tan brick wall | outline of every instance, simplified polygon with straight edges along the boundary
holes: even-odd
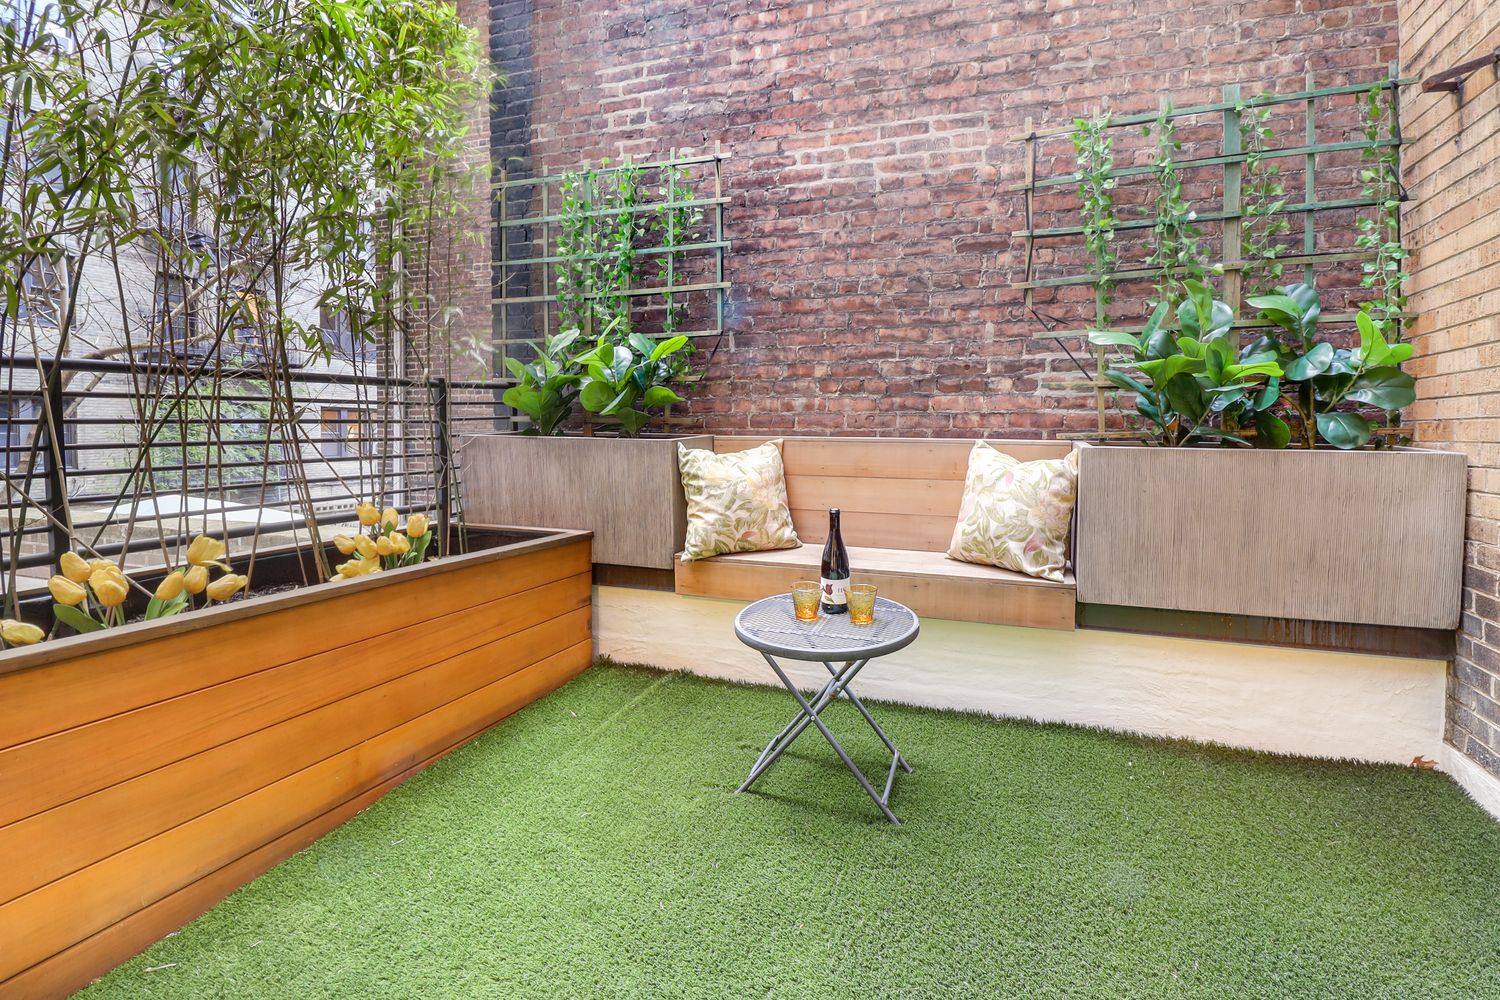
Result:
[[[1407,244],[1413,251],[1409,310],[1416,314],[1410,329],[1416,356],[1408,367],[1418,379],[1418,403],[1409,411],[1418,443],[1465,451],[1470,467],[1463,622],[1449,684],[1448,741],[1492,772],[1500,776],[1500,86],[1495,69],[1484,69],[1466,81],[1460,97],[1410,88],[1403,102],[1403,130],[1413,140],[1404,157],[1404,173],[1411,197],[1404,214]],[[1500,5],[1493,0],[1404,0],[1399,4],[1401,61],[1404,75],[1425,78],[1500,48]]]

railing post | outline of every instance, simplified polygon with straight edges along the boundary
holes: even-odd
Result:
[[[435,378],[433,382],[433,417],[435,438],[434,445],[437,513],[439,530],[438,536],[443,547],[440,551],[445,554],[451,542],[452,476],[450,388],[448,378]]]
[[[62,553],[71,548],[70,521],[67,504],[68,490],[65,455],[66,451],[65,414],[62,385],[62,363],[54,363],[48,373],[43,389],[42,404],[47,412],[38,415],[41,433],[39,439],[45,459],[44,502],[51,519],[48,532],[48,550],[51,564],[55,566]]]

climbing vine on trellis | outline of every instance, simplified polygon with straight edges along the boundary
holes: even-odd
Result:
[[[1153,292],[1140,300],[1176,306],[1186,280],[1212,285],[1230,311],[1231,337],[1265,325],[1262,317],[1246,315],[1246,296],[1260,296],[1293,281],[1346,292],[1329,302],[1359,302],[1356,284],[1374,293],[1361,308],[1393,340],[1399,336],[1406,254],[1400,243],[1399,88],[1415,81],[1397,79],[1393,75],[1377,81],[1316,88],[1310,76],[1304,90],[1242,98],[1239,85],[1225,85],[1222,100],[1184,108],[1166,104],[1156,112],[1069,119],[1067,124],[1037,129],[1029,119],[1018,139],[1027,144],[1024,181],[1011,188],[1025,195],[1025,227],[1014,234],[1024,240],[1024,308],[1060,342],[1082,378],[1049,367],[1040,384],[1050,389],[1091,388],[1098,404],[1098,430],[1064,437],[1134,437],[1136,432],[1110,427],[1105,414],[1112,387],[1103,379],[1104,357],[1089,335],[1107,324],[1110,333],[1142,334],[1144,316],[1100,318],[1148,282]],[[1140,129],[1146,148],[1122,152],[1121,129]],[[1350,104],[1364,96],[1361,130],[1352,137],[1347,125]],[[1358,313],[1353,308],[1323,313],[1323,323],[1353,325]],[[1069,286],[1091,286],[1094,308],[1083,316],[1082,297],[1065,293]],[[1076,213],[1050,194],[1063,184],[1077,193]],[[1095,353],[1092,372],[1068,345],[1077,341]],[[1065,174],[1048,174],[1043,166],[1061,162],[1074,168]],[[1301,117],[1306,131],[1285,129],[1291,116]],[[1350,165],[1342,154],[1358,150],[1364,163]],[[1296,173],[1296,194],[1286,175],[1288,163]],[[1055,147],[1062,140],[1071,144],[1071,157]],[[1077,253],[1051,243],[1072,240]],[[1060,310],[1077,309],[1071,323]],[[1213,126],[1222,130],[1215,150]]]
[[[1362,287],[1376,290],[1378,296],[1360,306],[1385,327],[1389,336],[1399,337],[1401,330],[1401,313],[1407,300],[1402,289],[1409,276],[1404,263],[1408,255],[1401,242],[1400,227],[1401,186],[1399,179],[1399,137],[1396,130],[1394,113],[1386,100],[1385,88],[1377,83],[1366,92],[1362,106],[1363,133],[1369,144],[1362,151],[1362,159],[1371,165],[1360,171],[1362,195],[1376,203],[1373,214],[1361,217],[1357,224],[1360,231],[1355,244],[1372,256],[1362,263]]]
[[[1106,322],[1112,276],[1118,262],[1118,252],[1114,241],[1117,221],[1113,193],[1118,183],[1114,177],[1114,143],[1110,129],[1111,116],[1106,114],[1093,120],[1078,119],[1072,136],[1079,176],[1078,189],[1085,245],[1091,256],[1099,307],[1099,322]]]
[[[1287,200],[1279,161],[1266,157],[1267,143],[1275,136],[1269,122],[1272,111],[1271,106],[1251,106],[1242,102],[1236,109],[1239,119],[1240,144],[1245,156],[1241,182],[1241,255],[1244,262],[1240,269],[1244,293],[1251,295],[1266,293],[1276,286],[1282,277],[1284,268],[1279,259],[1289,248],[1278,240],[1290,231],[1290,223],[1284,214]]]
[[[1196,223],[1196,213],[1184,197],[1182,179],[1174,157],[1183,147],[1176,134],[1176,124],[1169,104],[1163,107],[1154,124],[1142,127],[1143,134],[1156,139],[1156,153],[1153,165],[1157,191],[1153,206],[1153,227],[1154,245],[1145,265],[1157,271],[1154,286],[1157,301],[1171,301],[1182,278],[1201,280],[1210,269],[1201,249],[1201,233]]]

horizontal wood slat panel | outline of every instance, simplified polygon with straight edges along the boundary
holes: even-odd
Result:
[[[705,435],[676,438],[630,438],[573,436],[545,437],[509,434],[472,436],[462,447],[467,517],[476,522],[583,529],[594,531],[593,556],[600,563],[667,569],[685,540],[686,506],[678,469],[678,444],[711,450],[713,437]],[[588,484],[610,484],[608,489],[590,489]]]
[[[1081,450],[1077,531],[1079,592],[1086,603],[1254,616],[1444,629],[1460,625],[1463,571],[1466,463],[1464,454],[1413,449],[1258,451],[1210,448],[1090,447]],[[1181,539],[1212,539],[1214,558],[1206,559],[1180,545]],[[1264,498],[1274,498],[1280,517],[1267,512]]]
[[[200,612],[202,627],[88,656],[0,676],[0,748],[12,746],[272,667],[287,660],[327,651],[353,640],[402,627],[589,570],[589,543],[587,539],[560,547],[460,568],[424,579],[418,600],[403,586],[331,595],[313,603],[271,612],[279,618],[273,630],[260,615],[209,628],[211,612]],[[183,662],[191,662],[195,669],[183,670]]]
[[[0,856],[9,862],[0,866],[0,902],[7,901],[173,827],[422,714],[494,680],[494,629],[453,629],[474,639],[471,648],[357,693],[125,781],[0,828]],[[591,595],[590,576],[584,574],[534,590],[539,599],[554,590],[547,602],[565,612],[588,606]],[[487,613],[487,605],[468,614]]]
[[[406,723],[0,907],[0,940],[8,944],[0,954],[0,976],[10,977],[326,813],[336,805],[404,771],[513,710],[517,690],[527,691],[527,678],[511,679],[527,667],[566,650],[580,649],[589,634],[590,609],[581,609],[544,623],[495,646],[497,681]],[[588,665],[585,654],[566,666],[575,673]]]
[[[947,551],[957,519],[957,507],[951,515],[905,515],[851,511],[841,516],[841,533],[847,545],[938,551]],[[791,513],[798,536],[804,543],[821,547],[826,539],[829,519],[827,509],[794,509]]]
[[[490,712],[456,734],[451,744],[376,785],[331,807],[328,811],[160,899],[141,908],[121,920],[0,983],[0,1000],[30,1000],[68,996],[97,977],[207,910],[235,890],[304,848],[376,801],[389,790],[513,712],[569,680],[587,666],[592,656],[592,640],[584,640],[564,651],[509,676],[507,694],[490,708]]]
[[[590,603],[589,578],[584,574],[291,662],[31,742],[0,751],[0,824],[7,824],[221,744],[477,646],[493,641]],[[300,645],[288,626],[271,630],[288,648]],[[342,622],[318,622],[320,632],[338,634]],[[415,604],[423,604],[430,588],[423,587]],[[444,586],[470,587],[473,583],[462,580]]]
[[[968,457],[976,441],[967,439],[829,438],[781,437],[783,459],[789,476],[798,475],[955,480],[962,482],[966,474]],[[1073,447],[1066,442],[989,440],[991,446],[1022,461],[1065,457]],[[745,450],[778,438],[771,436],[715,436],[714,449],[721,453]]]
[[[962,499],[963,481],[883,478],[814,476],[800,475],[788,479],[788,500],[793,509],[827,510],[836,507],[845,512],[879,513],[909,516],[923,515],[945,517],[951,523],[956,519]]]
[[[881,563],[872,559],[868,550],[862,562],[851,552],[852,579],[877,584],[882,596],[902,602],[923,617],[1067,630],[1074,629],[1076,602],[1073,586],[1026,579],[997,570],[993,579],[976,579],[972,573],[960,571],[945,576],[936,564],[926,574],[915,571],[923,559],[940,559],[931,553],[909,552],[910,560]],[[757,559],[749,556],[723,557],[678,564],[675,589],[677,594],[751,601],[786,590],[793,579],[817,574],[817,554],[812,552],[801,567],[790,561]]]

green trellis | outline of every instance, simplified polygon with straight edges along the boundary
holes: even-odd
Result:
[[[1138,128],[1159,122],[1215,116],[1221,130],[1217,154],[1171,160],[1177,171],[1219,170],[1220,205],[1195,212],[1194,224],[1219,224],[1222,243],[1222,297],[1234,307],[1236,329],[1264,327],[1263,323],[1240,316],[1244,272],[1266,260],[1246,260],[1241,254],[1244,221],[1251,216],[1241,196],[1246,164],[1254,155],[1263,160],[1290,159],[1301,164],[1303,176],[1300,202],[1287,198],[1278,215],[1301,218],[1303,231],[1301,251],[1274,257],[1284,268],[1300,268],[1303,280],[1311,283],[1318,266],[1376,260],[1379,250],[1355,247],[1319,251],[1316,242],[1318,216],[1327,212],[1380,208],[1386,199],[1377,196],[1319,200],[1317,192],[1318,156],[1332,153],[1396,151],[1407,141],[1400,136],[1399,89],[1417,81],[1398,78],[1394,64],[1385,80],[1315,89],[1310,73],[1304,91],[1242,98],[1239,85],[1226,85],[1218,102],[1174,109],[1164,101],[1160,112],[1114,117],[1107,124],[1107,129]],[[1053,339],[1079,338],[1095,358],[1092,378],[1045,382],[1053,388],[1090,388],[1096,396],[1097,430],[1070,436],[1092,438],[1134,438],[1140,433],[1106,429],[1105,349],[1087,346],[1087,331],[1103,324],[1110,288],[1129,282],[1149,281],[1159,273],[1156,268],[1130,267],[1037,277],[1037,248],[1051,241],[1083,241],[1084,225],[1035,226],[1037,196],[1053,188],[1077,186],[1083,177],[1077,172],[1038,176],[1038,143],[1071,136],[1077,129],[1073,124],[1037,130],[1029,117],[1016,141],[1026,144],[1025,180],[1009,189],[1025,196],[1025,228],[1012,234],[1024,240],[1024,279],[1012,286],[1022,289],[1027,315],[1042,318],[1035,306],[1036,290],[1082,285],[1095,287],[1093,326],[1047,330]],[[1390,94],[1390,137],[1320,142],[1319,113],[1333,97],[1364,94],[1377,86]],[[1253,153],[1241,148],[1241,117],[1252,109],[1299,104],[1306,110],[1303,142]],[[1102,175],[1119,181],[1149,176],[1158,168],[1150,164],[1114,168]],[[1158,220],[1150,217],[1115,222],[1114,232],[1152,230]],[[1353,322],[1354,313],[1325,314],[1327,323]],[[1111,328],[1140,332],[1141,325],[1110,323]]]
[[[542,170],[535,177],[514,177],[502,169],[492,191],[497,205],[496,230],[496,287],[492,302],[496,320],[492,347],[499,357],[511,353],[517,345],[534,345],[556,331],[560,301],[558,271],[570,258],[558,253],[558,239],[561,223],[559,185],[570,175]],[[633,300],[708,293],[714,301],[702,327],[675,331],[691,338],[716,338],[723,335],[729,282],[725,278],[725,258],[729,243],[725,235],[725,208],[728,203],[723,184],[723,165],[727,155],[717,142],[711,152],[686,155],[675,150],[663,160],[593,168],[596,175],[605,176],[627,169],[665,177],[674,171],[703,170],[708,191],[689,198],[658,198],[624,209],[604,209],[589,214],[600,221],[627,211],[641,216],[676,207],[703,210],[708,237],[666,246],[640,246],[636,252],[644,259],[662,257],[665,261],[664,273],[658,282],[621,290],[617,294]],[[511,276],[524,268],[535,276],[522,294],[515,294]],[[691,271],[686,264],[693,258],[707,257],[706,272],[698,279],[683,280]],[[527,322],[515,323],[511,317],[512,307],[525,307]]]

